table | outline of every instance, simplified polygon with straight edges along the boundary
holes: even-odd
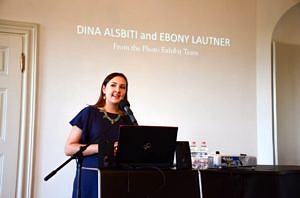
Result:
[[[184,197],[191,198],[200,198],[199,175],[197,170],[167,170],[153,169],[131,170],[107,170],[103,169],[105,170],[100,170],[100,192],[101,198],[170,198],[180,198]]]
[[[203,198],[218,198],[222,197],[227,198],[227,197],[234,198],[300,198],[300,166],[282,166],[262,165],[251,168],[228,168],[214,169],[200,170],[202,190]]]

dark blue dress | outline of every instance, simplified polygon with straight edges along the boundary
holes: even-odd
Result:
[[[107,141],[114,142],[118,140],[119,134],[119,125],[127,125],[132,124],[127,116],[121,116],[120,121],[112,126],[111,121],[104,117],[104,113],[97,108],[93,106],[87,106],[78,113],[70,122],[71,125],[79,127],[82,131],[80,142],[81,144],[85,144],[89,143],[96,144],[102,141]],[[86,156],[83,159],[82,167],[84,167],[81,172],[81,198],[98,198],[98,176],[97,171],[93,170],[89,170],[85,168],[92,168],[97,169],[98,167],[99,158],[98,153],[94,155]],[[73,193],[72,197],[75,198],[77,197],[77,172],[76,174],[73,186]],[[115,114],[107,113],[109,117],[115,118],[119,115]]]

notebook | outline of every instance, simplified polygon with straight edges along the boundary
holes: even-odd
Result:
[[[120,126],[120,133],[118,143],[118,149],[116,155],[116,163],[117,167],[122,168],[169,168],[173,167],[174,158],[174,154],[176,147],[176,143],[178,127],[154,126],[129,126]]]

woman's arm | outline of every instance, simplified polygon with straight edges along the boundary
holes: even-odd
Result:
[[[81,146],[84,146],[84,144],[80,144],[80,139],[82,131],[79,127],[75,126],[73,126],[71,130],[70,134],[66,142],[64,149],[65,155],[70,156],[74,154],[79,150]],[[90,155],[98,153],[98,144],[91,144],[83,153],[84,156]]]

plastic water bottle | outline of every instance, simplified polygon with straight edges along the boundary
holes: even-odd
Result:
[[[192,141],[190,146],[191,158],[192,168],[194,169],[198,169],[199,167],[199,149],[195,141]]]
[[[207,145],[205,141],[202,141],[200,147],[199,156],[200,154],[200,162],[199,169],[207,169],[208,167],[208,149]]]
[[[216,152],[213,159],[213,163],[215,168],[221,168],[221,156],[219,151],[216,151]]]

